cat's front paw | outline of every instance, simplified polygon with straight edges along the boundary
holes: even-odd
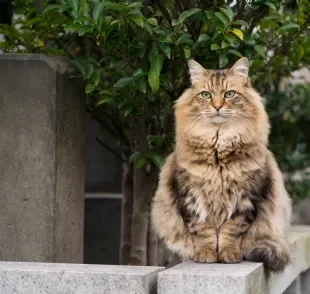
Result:
[[[206,249],[208,250],[203,250],[196,252],[193,258],[194,261],[198,263],[213,263],[217,262],[217,253],[215,251]]]
[[[218,258],[220,262],[225,263],[232,263],[232,264],[236,263],[240,263],[242,260],[242,255],[240,250],[238,250],[231,248],[225,248],[227,249],[223,249],[219,254],[219,258]]]

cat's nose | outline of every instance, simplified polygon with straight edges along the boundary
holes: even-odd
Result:
[[[222,105],[214,105],[214,108],[218,111],[224,106]]]

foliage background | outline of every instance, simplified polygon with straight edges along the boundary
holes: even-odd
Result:
[[[287,187],[294,200],[309,196],[310,184],[308,175],[310,163],[310,137],[307,132],[310,119],[310,86],[305,84],[292,86],[283,84],[283,78],[289,76],[294,70],[310,67],[310,7],[309,0],[289,1],[270,0],[234,1],[176,1],[170,0],[144,1],[65,0],[44,2],[45,14],[36,9],[33,0],[14,0],[13,5],[15,14],[12,24],[0,25],[0,33],[6,37],[0,44],[0,48],[5,52],[23,53],[27,52],[69,56],[77,69],[76,76],[84,80],[87,97],[86,106],[90,115],[99,122],[103,130],[112,134],[121,148],[123,154],[116,154],[125,162],[122,240],[121,258],[123,263],[142,264],[160,264],[162,252],[155,236],[150,233],[148,219],[150,201],[155,189],[158,170],[167,154],[172,150],[174,141],[172,108],[174,102],[188,85],[187,59],[194,58],[207,68],[221,68],[229,66],[243,55],[251,61],[251,81],[265,99],[272,126],[270,146],[286,176]],[[97,139],[105,147],[109,148],[100,131]]]

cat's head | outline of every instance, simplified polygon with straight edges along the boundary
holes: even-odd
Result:
[[[188,136],[205,135],[208,130],[216,130],[220,128],[222,131],[227,130],[229,135],[232,131],[253,140],[258,137],[267,143],[269,130],[269,121],[260,96],[252,87],[248,74],[249,70],[249,63],[247,58],[243,57],[236,62],[230,69],[220,70],[210,70],[203,68],[200,64],[193,60],[189,61],[189,69],[191,82],[192,86],[177,100],[175,111],[177,127],[177,134],[185,134]]]
[[[264,125],[268,125],[268,119],[266,114],[259,94],[252,88],[248,74],[249,70],[249,63],[247,58],[243,57],[238,60],[230,69],[220,70],[209,70],[202,67],[198,62],[191,60],[188,62],[189,67],[190,77],[192,86],[179,98],[176,105],[177,114],[177,121],[183,125],[191,128],[198,124],[200,127],[214,125],[212,126],[235,125],[249,123],[259,122],[259,120],[263,120]]]

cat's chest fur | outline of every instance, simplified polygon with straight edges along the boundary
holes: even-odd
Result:
[[[250,150],[242,149],[242,144],[236,139],[224,139],[218,138],[212,142],[200,141],[192,142],[191,151],[192,156],[187,160],[180,163],[178,171],[178,180],[180,192],[183,197],[183,205],[188,217],[193,221],[200,223],[207,221],[211,222],[217,227],[229,220],[236,211],[245,211],[253,208],[253,202],[246,196],[253,184],[253,177],[260,172],[261,166],[255,161],[255,156],[261,156],[259,150],[253,148]]]

